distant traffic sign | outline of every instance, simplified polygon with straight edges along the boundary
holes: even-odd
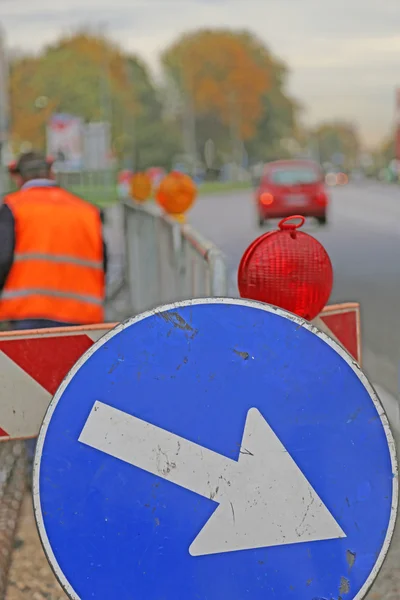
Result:
[[[141,315],[111,330],[81,358],[59,388],[48,410],[39,436],[34,479],[34,506],[40,533],[50,563],[71,598],[172,600],[176,598],[218,600],[222,598],[304,600],[341,597],[351,600],[364,598],[386,555],[394,527],[397,505],[397,466],[392,436],[382,407],[366,377],[341,347],[307,322],[284,311],[248,300],[205,299],[177,303]]]

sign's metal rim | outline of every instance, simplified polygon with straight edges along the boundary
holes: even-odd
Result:
[[[392,482],[392,502],[390,518],[385,539],[378,557],[372,570],[363,586],[353,600],[363,600],[370,589],[378,574],[388,553],[395,526],[398,507],[398,464],[396,454],[395,443],[385,411],[375,390],[364,373],[344,348],[314,325],[300,317],[280,308],[256,301],[239,298],[215,297],[188,300],[162,305],[154,309],[144,312],[121,323],[109,331],[84,353],[64,379],[53,398],[47,410],[39,433],[34,464],[33,481],[33,502],[34,512],[41,542],[48,561],[62,587],[71,600],[83,600],[72,587],[64,575],[54,555],[45,529],[40,500],[40,466],[46,434],[54,411],[66,388],[77,372],[94,353],[114,336],[134,324],[154,315],[183,307],[207,304],[220,304],[246,306],[278,315],[295,323],[318,336],[341,356],[367,390],[374,404],[380,418],[387,440],[391,461],[393,477]]]

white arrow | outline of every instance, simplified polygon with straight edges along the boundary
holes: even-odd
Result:
[[[258,410],[253,408],[248,411],[242,442],[237,462],[188,440],[100,402],[96,401],[79,438],[80,442],[135,466],[220,504],[189,547],[189,553],[194,556],[346,537],[343,531]]]

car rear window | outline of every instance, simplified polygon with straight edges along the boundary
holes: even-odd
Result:
[[[319,181],[320,177],[319,173],[315,169],[308,167],[293,167],[272,169],[268,174],[268,179],[273,183],[279,185],[311,184]]]

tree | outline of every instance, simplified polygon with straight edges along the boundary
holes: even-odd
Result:
[[[166,77],[179,92],[182,106],[192,106],[196,118],[202,123],[201,131],[207,131],[199,145],[203,147],[209,133],[207,126],[215,132],[215,121],[218,125],[217,131],[220,135],[223,146],[229,144],[229,138],[238,140],[248,140],[255,134],[256,128],[263,111],[263,95],[269,88],[271,64],[267,53],[260,42],[247,32],[234,32],[223,29],[203,30],[183,35],[161,55]]]
[[[236,32],[224,29],[201,30],[183,35],[163,53],[162,58],[169,96],[177,122],[187,130],[196,129],[196,150],[201,155],[206,141],[212,138],[220,154],[239,158],[244,145],[252,159],[265,159],[278,150],[280,139],[292,133],[297,113],[297,106],[286,94],[284,88],[287,76],[286,66],[275,58],[259,39],[247,31]]]
[[[134,108],[134,93],[127,76],[123,57],[119,51],[102,38],[96,38],[84,33],[80,33],[74,36],[61,39],[58,43],[47,48],[42,55],[35,59],[29,58],[18,59],[11,64],[11,112],[13,131],[17,138],[29,140],[36,146],[44,147],[44,134],[46,121],[53,111],[71,113],[81,117],[86,121],[109,119],[112,112],[119,114],[123,105],[125,112],[132,112]],[[36,101],[40,97],[47,97],[49,101],[48,107],[38,109]],[[122,129],[121,124],[113,122],[115,133]]]
[[[17,145],[24,140],[30,141],[35,147],[45,148],[45,124],[53,112],[66,112],[80,117],[86,122],[104,120],[111,122],[113,144],[120,158],[132,158],[137,152],[137,144],[144,144],[146,160],[153,164],[147,148],[153,144],[157,158],[166,138],[162,116],[162,106],[145,65],[135,56],[127,56],[117,47],[101,36],[95,36],[86,32],[80,32],[74,35],[63,38],[48,48],[37,58],[19,57],[12,62],[10,77],[12,132]],[[49,98],[47,106],[39,108],[36,100],[41,97]],[[167,148],[171,145],[170,136]]]
[[[172,165],[174,156],[182,150],[181,144],[178,133],[172,122],[165,118],[162,93],[152,83],[148,70],[142,61],[136,57],[128,57],[128,69],[132,84],[135,90],[137,101],[142,110],[140,115],[131,122],[134,153],[135,157],[134,161],[137,169],[144,169],[156,165],[169,169]]]
[[[317,151],[319,159],[321,163],[335,163],[339,162],[338,166],[342,166],[349,169],[354,168],[357,162],[358,156],[360,149],[360,142],[358,134],[353,125],[353,124],[341,121],[335,121],[333,122],[326,122],[319,125],[310,132],[310,140],[311,144]],[[343,162],[340,161],[341,156],[343,156]]]
[[[270,89],[263,95],[263,111],[261,119],[258,123],[256,133],[246,146],[252,162],[273,160],[286,157],[282,143],[284,139],[298,138],[298,116],[301,106],[287,94],[285,89],[288,76],[288,69],[284,63],[271,56],[271,70]]]
[[[376,150],[376,156],[380,161],[381,166],[387,166],[390,162],[396,158],[396,145],[395,136],[391,135],[383,141],[383,142]]]

